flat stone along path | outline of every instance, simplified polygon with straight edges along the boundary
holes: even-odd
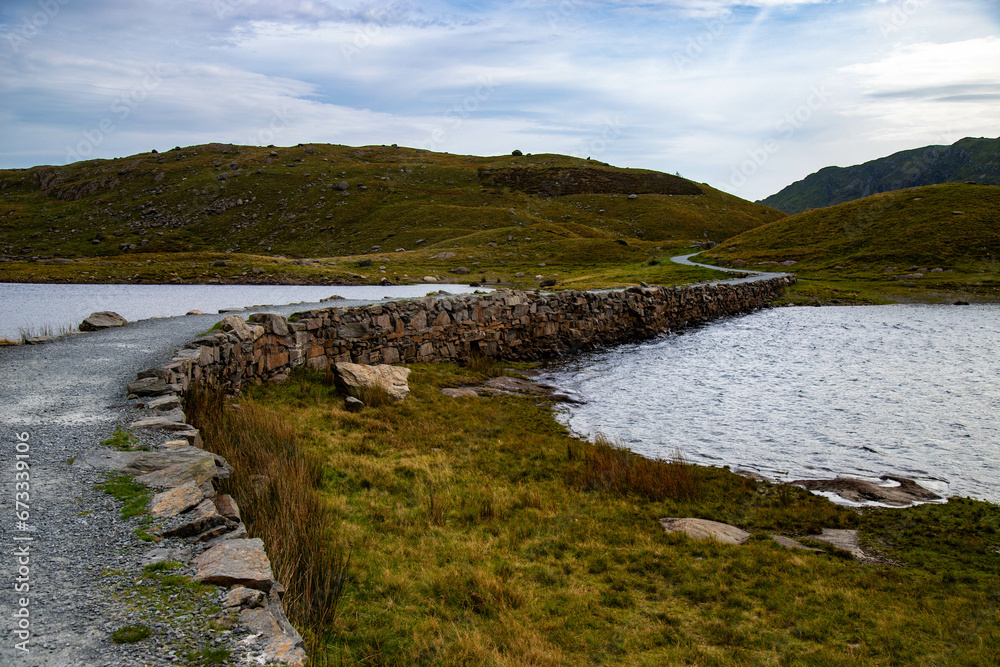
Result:
[[[168,665],[183,657],[170,649],[170,640],[185,632],[184,622],[165,619],[164,627],[153,627],[152,637],[134,644],[114,644],[110,632],[133,621],[134,614],[121,599],[142,575],[141,558],[153,546],[133,536],[137,521],[120,519],[120,504],[95,486],[105,474],[70,467],[71,460],[144,414],[125,405],[125,386],[141,370],[167,362],[175,351],[210,326],[202,316],[137,322],[121,328],[67,336],[42,345],[0,347],[0,592],[0,666],[94,666]],[[161,440],[160,435],[136,433],[139,439]]]

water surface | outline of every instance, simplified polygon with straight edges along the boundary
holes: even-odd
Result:
[[[875,480],[882,474],[904,475],[947,493],[1000,502],[1000,353],[1000,306],[903,306],[782,308],[717,322],[645,343],[577,357],[553,367],[548,380],[586,400],[586,405],[566,407],[560,417],[576,432],[590,436],[600,432],[619,439],[641,455],[668,458],[677,451],[693,462],[752,470],[776,480],[852,476]]]
[[[0,283],[0,337],[19,341],[22,330],[38,334],[47,326],[55,333],[78,326],[90,313],[108,310],[117,312],[130,322],[149,318],[183,315],[192,309],[215,314],[221,309],[240,309],[258,305],[266,307],[256,310],[275,310],[270,305],[299,304],[302,311],[333,295],[345,297],[344,301],[325,302],[322,306],[347,306],[389,298],[409,298],[423,296],[431,291],[443,290],[454,293],[466,293],[474,290],[467,285],[436,285],[427,284],[390,286],[196,285],[47,284]]]

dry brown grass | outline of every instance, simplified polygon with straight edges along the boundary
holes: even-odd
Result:
[[[336,520],[317,492],[322,483],[322,469],[319,463],[299,446],[294,429],[278,411],[245,398],[238,404],[228,404],[220,393],[194,386],[187,394],[186,410],[193,423],[201,429],[207,448],[225,457],[233,467],[234,474],[223,483],[223,491],[231,494],[238,503],[249,534],[264,541],[276,578],[286,589],[284,600],[286,612],[308,641],[317,638],[332,623],[344,589],[350,558],[339,546]]]
[[[585,467],[581,470],[574,470],[569,481],[583,489],[604,492],[620,496],[637,496],[651,501],[674,500],[693,500],[697,498],[699,489],[699,480],[696,467],[687,463],[678,452],[670,461],[646,458],[629,451],[622,443],[613,441],[600,433],[595,439],[594,445],[585,449]],[[575,454],[575,450],[571,447],[568,454],[572,458]]]
[[[509,364],[505,364],[503,361],[492,358],[483,354],[473,353],[468,359],[464,367],[471,372],[486,378],[498,377],[505,374]]]

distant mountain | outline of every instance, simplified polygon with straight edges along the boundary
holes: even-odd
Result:
[[[1000,138],[964,138],[951,145],[936,145],[905,151],[850,167],[827,167],[791,185],[759,202],[790,214],[830,206],[885,192],[911,187],[956,182],[974,182],[979,184],[1000,185]]]

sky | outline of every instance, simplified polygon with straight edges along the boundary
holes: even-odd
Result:
[[[950,144],[966,136],[1000,137],[1000,0],[523,0],[511,2],[376,0],[0,0],[0,169],[66,163],[211,142],[286,146],[301,143],[394,144],[460,154],[558,153],[678,174],[751,200],[761,199],[827,165],[846,166],[929,144]]]

